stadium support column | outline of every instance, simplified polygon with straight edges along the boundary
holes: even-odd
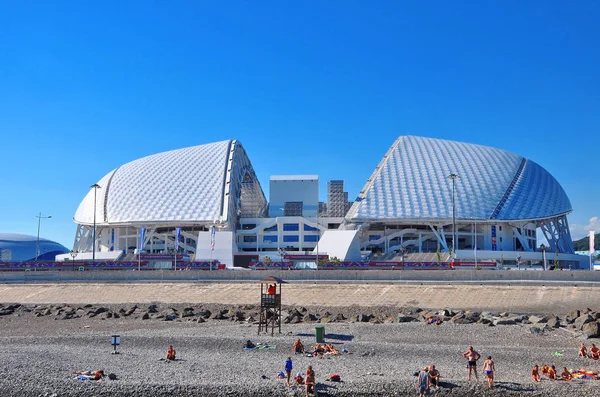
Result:
[[[51,216],[43,216],[41,212],[36,216],[38,219],[37,235],[36,246],[35,267],[37,268],[40,251],[39,244],[40,240],[40,236],[41,220],[44,219],[49,219],[53,217]]]
[[[94,189],[94,211],[93,216],[92,245],[92,263],[95,263],[96,240],[96,215],[97,193],[97,189],[101,187],[96,183],[97,184],[93,184],[90,188]]]
[[[456,221],[455,210],[456,212],[455,206],[456,208],[455,201],[455,190],[456,180],[460,177],[456,174],[452,173],[447,178],[452,180],[452,222],[453,226],[452,245],[452,252],[453,260],[456,256]]]

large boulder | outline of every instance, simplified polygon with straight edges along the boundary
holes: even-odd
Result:
[[[547,323],[548,321],[548,317],[546,316],[531,315],[528,319],[532,324]]]
[[[407,315],[399,314],[397,317],[397,322],[399,323],[416,322],[419,320],[415,318],[415,317]]]
[[[600,325],[598,322],[594,321],[595,322],[588,322],[584,324],[583,325],[581,330],[586,337],[591,338],[596,338],[600,336]]]
[[[561,324],[560,325],[560,321],[559,317],[555,316],[550,316],[552,317],[549,317],[547,324],[548,327],[553,328],[559,328]]]
[[[516,325],[517,323],[514,319],[510,318],[499,318],[495,320],[494,320],[493,324],[496,325]]]
[[[588,314],[583,314],[576,318],[576,319],[573,324],[574,324],[576,330],[582,330],[583,325],[587,323],[594,322],[594,320],[592,316]]]

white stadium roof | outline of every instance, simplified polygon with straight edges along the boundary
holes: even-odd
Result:
[[[221,221],[225,222],[251,206],[256,212],[266,206],[266,199],[245,151],[239,142],[234,139],[169,151],[148,156],[125,164],[105,175],[98,183],[99,187],[96,192],[96,225],[115,225],[153,223],[173,223],[182,224],[209,223]],[[78,223],[91,225],[94,220],[94,189],[91,189],[80,204],[73,219]],[[255,202],[242,204],[240,196]]]
[[[439,139],[409,136],[402,136],[395,141],[369,179],[347,215],[348,219],[354,221],[383,219],[396,220],[450,219],[452,215],[452,181],[447,178],[451,174],[457,174],[455,197],[456,219],[467,219],[530,220],[547,218],[566,214],[572,210],[568,197],[554,177],[538,164],[519,155],[490,147]]]

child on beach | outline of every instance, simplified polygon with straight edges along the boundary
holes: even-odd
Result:
[[[550,380],[557,380],[557,377],[555,365],[552,365],[552,366],[548,368],[548,373],[547,375]]]
[[[493,382],[494,378],[495,366],[494,361],[493,361],[491,356],[488,356],[486,361],[484,362],[483,371],[487,376],[488,384],[489,388],[493,388]]]
[[[166,356],[166,361],[175,360],[176,356],[176,354],[175,350],[172,345],[169,345],[169,347]]]
[[[285,363],[285,368],[287,382],[286,380],[286,383],[289,388],[291,386],[290,383],[291,373],[293,368],[293,364],[290,356],[288,358]]]
[[[417,383],[418,387],[419,397],[423,397],[428,389],[429,389],[430,383],[429,369],[426,365],[418,374]]]

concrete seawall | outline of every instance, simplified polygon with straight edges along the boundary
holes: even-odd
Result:
[[[446,307],[458,309],[564,314],[571,310],[589,307],[597,311],[600,300],[600,288],[592,286],[551,286],[453,285],[429,284],[421,285],[346,283],[323,283],[294,283],[283,285],[282,298],[283,305],[318,307],[322,306],[345,307],[354,305],[363,307],[388,306],[400,307],[405,306],[438,309]],[[223,282],[219,283],[145,283],[141,284],[113,283],[67,283],[59,284],[49,283],[29,285],[7,284],[0,286],[0,303],[43,304],[61,303],[80,304],[90,303],[97,304],[148,303],[152,302],[181,303],[259,304],[260,286],[254,283]]]

